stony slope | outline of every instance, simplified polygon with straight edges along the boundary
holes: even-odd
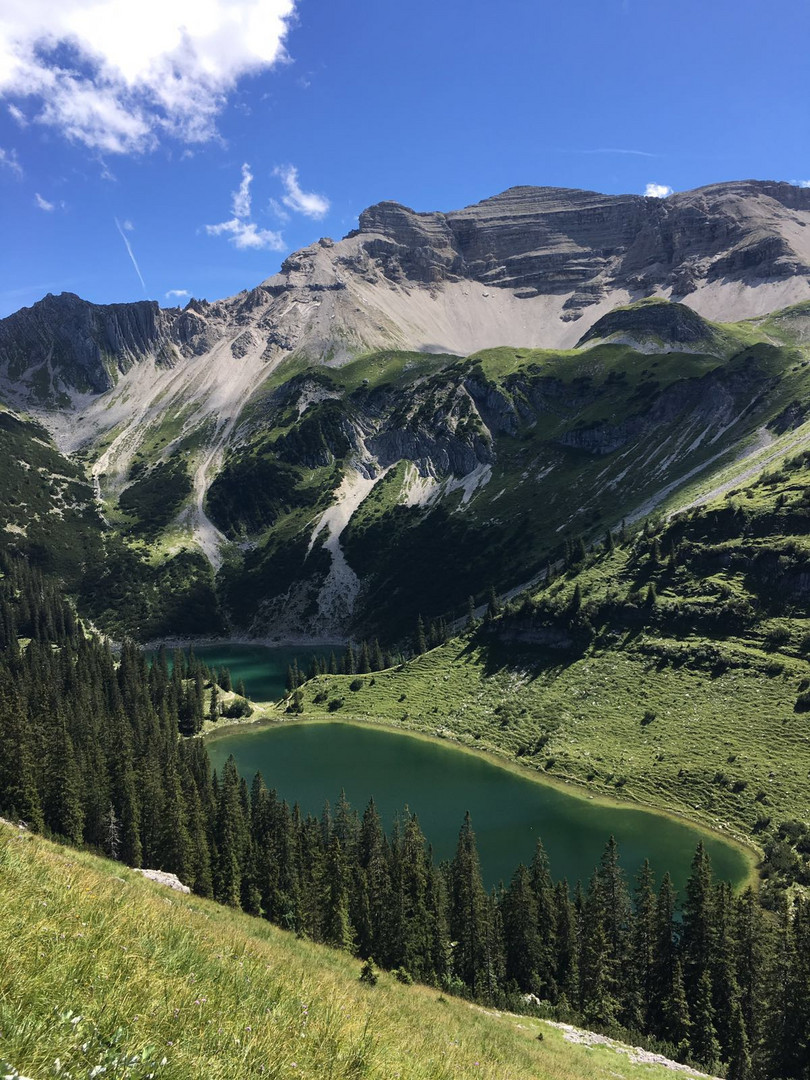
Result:
[[[184,359],[208,357],[218,343],[227,342],[231,362],[258,351],[264,363],[302,351],[312,360],[330,363],[369,348],[388,347],[466,353],[494,345],[566,347],[574,344],[597,318],[623,301],[656,294],[682,300],[709,318],[730,321],[759,315],[810,297],[810,192],[784,183],[746,181],[709,186],[662,200],[638,196],[612,196],[568,189],[517,187],[457,212],[418,213],[389,201],[362,211],[358,228],[338,243],[326,238],[286,258],[281,272],[250,291],[216,303],[192,300],[184,309],[161,309],[154,302],[93,306],[70,294],[48,298],[0,322],[0,371],[12,388],[41,399],[73,391],[104,391],[141,358],[171,365]]]
[[[93,615],[118,633],[130,629],[149,639],[172,631],[168,596],[194,614],[200,632],[222,631],[221,602],[234,629],[262,636],[376,634],[395,640],[411,633],[418,615],[456,617],[465,611],[469,594],[481,603],[491,586],[504,593],[537,575],[577,536],[589,541],[626,518],[643,515],[696,476],[708,476],[731,457],[766,446],[804,421],[808,396],[805,336],[809,305],[735,326],[710,323],[682,304],[650,300],[614,310],[596,323],[576,350],[489,349],[465,358],[429,353],[377,352],[329,369],[296,357],[281,363],[267,376],[247,358],[231,383],[221,377],[226,357],[193,377],[193,367],[138,364],[89,406],[121,418],[112,432],[85,452],[103,518],[89,506],[86,527],[103,520],[107,556],[83,587]],[[161,390],[146,406],[127,411],[137,380],[155,378]],[[19,548],[27,522],[19,507],[8,506],[4,523]],[[212,569],[219,569],[216,595],[213,589]]]

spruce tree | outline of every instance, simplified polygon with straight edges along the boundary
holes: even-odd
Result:
[[[683,980],[683,976],[680,961],[676,960],[672,972],[671,984],[661,999],[660,1004],[659,1017],[656,1027],[657,1036],[671,1045],[679,1059],[688,1055],[690,1046],[691,1020]]]
[[[325,889],[324,900],[323,941],[332,947],[351,951],[354,941],[354,934],[349,915],[348,876],[339,838],[334,833],[330,841],[325,867]]]
[[[690,1051],[692,1058],[709,1071],[714,1070],[719,1060],[720,1048],[714,1021],[714,1008],[712,1002],[712,989],[708,969],[704,969],[699,977],[691,1009]]]
[[[503,898],[502,909],[506,961],[505,966],[507,980],[513,981],[522,992],[539,992],[540,949],[537,922],[537,903],[527,868],[521,863],[514,874],[510,885]]]
[[[449,925],[451,939],[455,942],[453,957],[453,971],[474,996],[484,991],[487,983],[485,964],[487,898],[481,879],[477,847],[469,812],[466,812],[459,836],[456,852],[449,869],[450,914]]]
[[[751,1080],[753,1072],[748,1036],[739,997],[735,997],[731,1010],[730,1031],[730,1044],[728,1058],[727,1080]]]
[[[535,992],[542,997],[552,1001],[556,999],[558,991],[555,968],[557,924],[554,888],[547,855],[541,840],[537,840],[530,867],[530,881],[535,900],[537,912],[537,950],[536,964],[537,983]]]

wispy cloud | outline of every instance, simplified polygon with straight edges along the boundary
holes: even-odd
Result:
[[[804,180],[793,181],[794,185],[804,189],[810,188],[810,179]]]
[[[146,294],[146,285],[134,254],[129,240],[122,226],[117,217],[114,219],[117,228],[120,234],[142,287]]]
[[[239,188],[232,195],[232,210],[234,215],[239,218],[249,218],[251,214],[251,204],[250,187],[253,177],[248,164],[244,163],[242,166],[242,179]]]
[[[35,205],[40,209],[47,212],[51,212],[55,209],[55,205],[44,198],[39,193],[35,193]]]
[[[234,247],[243,250],[258,250],[263,249],[279,251],[284,250],[286,246],[280,232],[260,228],[256,223],[249,220],[252,208],[252,201],[250,193],[250,185],[254,179],[247,162],[242,165],[242,178],[238,189],[232,193],[232,218],[221,223],[205,226],[206,233],[211,236],[227,236]]]
[[[644,196],[656,198],[665,198],[673,193],[673,188],[669,186],[653,182],[651,182],[646,185]]]
[[[330,199],[318,194],[304,192],[299,185],[297,168],[292,165],[278,166],[274,171],[274,175],[280,177],[286,193],[282,198],[283,205],[296,212],[315,219],[322,219],[330,209]]]
[[[288,222],[290,219],[290,215],[278,201],[274,198],[269,198],[269,206],[274,215],[282,222]]]
[[[619,148],[595,148],[593,149],[585,149],[572,152],[590,155],[623,155],[636,156],[648,158],[657,158],[663,156],[655,153],[633,149]]]
[[[6,150],[0,146],[0,166],[8,169],[15,174],[18,178],[22,178],[23,172],[22,168],[19,163],[16,150]]]
[[[189,143],[208,141],[216,134],[216,119],[240,77],[264,70],[286,59],[284,44],[297,0],[139,0],[62,0],[57,4],[39,1],[5,5],[0,53],[0,93],[22,117],[19,102],[30,101],[26,119],[52,126],[69,139],[106,153],[127,153],[149,151],[167,134]]]
[[[189,291],[184,289],[170,289],[165,294],[165,299],[180,299],[190,297]]]
[[[8,112],[18,125],[22,127],[27,127],[29,122],[22,110],[13,104],[8,104],[7,108]]]

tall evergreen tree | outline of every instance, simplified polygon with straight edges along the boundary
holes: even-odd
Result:
[[[456,975],[474,996],[487,985],[486,959],[485,954],[487,934],[487,897],[482,884],[476,841],[469,812],[466,812],[459,836],[456,852],[449,869],[450,916],[449,925],[451,939],[455,942],[453,956],[453,968]]]

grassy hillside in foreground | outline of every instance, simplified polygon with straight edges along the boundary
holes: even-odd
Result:
[[[259,920],[151,884],[121,866],[0,825],[0,1059],[34,1080],[55,1075],[70,1080],[100,1075],[171,1080],[265,1077],[448,1080],[469,1077],[505,1080],[605,1080],[620,1075],[630,1080],[661,1080],[673,1074],[658,1065],[635,1065],[611,1049],[567,1044],[559,1031],[536,1019],[489,1012],[425,987],[405,987],[383,973],[373,988],[358,982],[359,960],[298,939]]]

